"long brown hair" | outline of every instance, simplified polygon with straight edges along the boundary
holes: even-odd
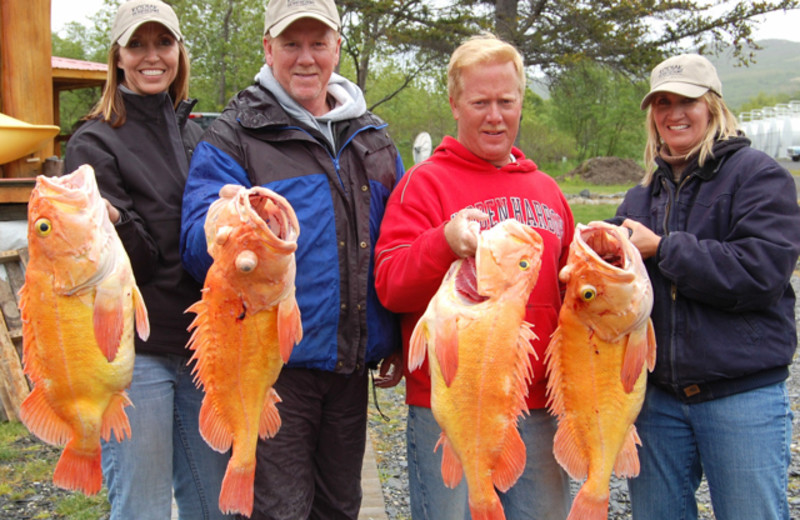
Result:
[[[722,141],[738,136],[738,124],[734,115],[719,95],[709,90],[698,99],[707,104],[710,115],[709,125],[704,136],[692,149],[686,156],[698,154],[698,165],[703,166],[708,159],[713,157],[713,145],[718,141]],[[655,160],[663,143],[656,126],[652,110],[653,103],[651,102],[647,109],[646,126],[648,137],[644,153],[644,161],[646,172],[641,182],[642,186],[648,186],[652,180],[657,167]]]
[[[103,121],[111,123],[112,127],[116,128],[124,124],[126,120],[126,110],[118,87],[124,80],[124,71],[118,67],[120,45],[115,41],[109,49],[107,63],[108,69],[106,81],[101,98],[91,111],[84,119],[93,119],[100,116]],[[178,41],[179,51],[178,70],[175,78],[169,87],[168,92],[173,102],[175,109],[184,100],[188,98],[190,67],[190,61],[183,41]]]

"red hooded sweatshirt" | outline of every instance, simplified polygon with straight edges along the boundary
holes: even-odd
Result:
[[[557,277],[567,258],[569,245],[574,233],[573,217],[566,199],[554,180],[540,170],[516,148],[511,149],[514,161],[499,168],[474,155],[454,138],[446,136],[430,158],[410,169],[395,188],[389,200],[376,247],[376,287],[380,300],[390,310],[401,314],[407,396],[407,404],[430,408],[430,376],[427,362],[413,373],[408,370],[408,343],[413,329],[440,285],[451,264],[458,258],[445,240],[444,225],[460,210],[471,206],[489,214],[490,220],[481,224],[485,230],[507,218],[513,218],[534,228],[541,236],[544,243],[541,270],[527,306],[526,320],[534,325],[533,330],[538,338],[532,342],[538,357],[531,360],[534,375],[527,399],[529,409],[543,408],[546,404],[545,350],[556,325],[562,298],[562,287]]]

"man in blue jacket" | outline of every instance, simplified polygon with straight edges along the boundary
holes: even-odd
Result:
[[[194,152],[184,196],[181,239],[182,259],[188,271],[202,281],[210,264],[203,227],[208,208],[224,185],[265,186],[288,198],[298,217],[301,231],[298,239],[296,291],[303,323],[303,340],[297,345],[274,387],[282,399],[280,407],[282,426],[276,437],[258,443],[253,519],[357,519],[361,501],[360,474],[365,444],[368,377],[366,369],[389,357],[384,365],[399,359],[400,338],[396,320],[378,303],[373,284],[373,250],[388,196],[404,171],[398,151],[386,131],[386,124],[367,110],[363,94],[356,85],[333,72],[340,55],[340,19],[333,0],[271,0],[267,6],[263,42],[266,60],[253,85],[238,93],[208,130]],[[389,372],[400,377],[399,363]]]

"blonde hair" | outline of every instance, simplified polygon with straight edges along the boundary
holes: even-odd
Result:
[[[124,80],[124,71],[118,67],[120,45],[115,41],[109,50],[107,64],[108,69],[106,81],[101,98],[88,115],[84,119],[92,119],[100,116],[104,122],[110,122],[112,127],[116,128],[124,124],[126,120],[126,112],[121,93],[119,92],[118,87]],[[190,67],[190,61],[183,41],[177,41],[179,48],[178,70],[175,78],[168,88],[168,92],[173,102],[174,107],[177,108],[180,102],[188,98]]]
[[[462,70],[480,64],[513,62],[519,80],[519,93],[523,98],[526,81],[523,59],[518,50],[510,44],[501,40],[491,33],[485,32],[471,37],[459,46],[452,54],[448,65],[447,78],[448,95],[453,99],[457,99],[463,89],[462,78]]]
[[[730,139],[738,135],[738,124],[734,115],[719,95],[710,90],[698,98],[707,105],[710,116],[709,124],[703,137],[698,144],[693,147],[687,156],[698,155],[698,165],[702,167],[709,158],[713,158],[713,147],[716,142]],[[647,108],[646,126],[648,138],[644,153],[644,161],[646,172],[641,182],[642,186],[648,186],[652,181],[657,165],[655,161],[658,156],[663,142],[658,132],[652,110],[652,101]]]

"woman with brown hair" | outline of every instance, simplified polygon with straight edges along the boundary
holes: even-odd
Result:
[[[86,163],[94,168],[101,194],[106,199],[110,217],[130,257],[135,276],[149,312],[151,335],[146,342],[136,338],[136,356],[133,379],[128,394],[133,406],[125,409],[131,423],[132,437],[117,443],[113,438],[103,444],[103,471],[111,504],[111,519],[170,519],[173,492],[182,519],[222,519],[217,503],[228,456],[211,450],[198,432],[198,415],[204,393],[194,385],[189,351],[186,347],[191,316],[184,314],[185,309],[200,298],[201,285],[183,269],[179,253],[181,201],[192,151],[202,132],[188,117],[195,100],[188,100],[189,61],[175,12],[160,0],[135,0],[120,5],[112,28],[108,64],[108,80],[100,101],[68,142],[65,166],[69,172]]]

